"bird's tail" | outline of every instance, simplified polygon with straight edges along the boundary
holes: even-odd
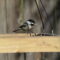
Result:
[[[20,28],[17,29],[12,32],[16,32],[22,29]]]

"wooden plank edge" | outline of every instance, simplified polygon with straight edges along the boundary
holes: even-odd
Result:
[[[35,37],[30,36],[32,37],[25,35],[22,34],[22,37],[21,34],[7,34],[5,35],[0,35],[0,53],[11,53],[24,52],[60,52],[60,36],[45,36],[47,37],[43,36],[44,37],[40,36],[42,37],[37,37],[33,36]]]

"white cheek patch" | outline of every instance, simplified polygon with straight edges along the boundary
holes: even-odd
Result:
[[[30,25],[32,23],[28,21],[27,20],[27,24]]]
[[[32,22],[27,21],[27,23],[30,30],[32,28],[31,23]]]

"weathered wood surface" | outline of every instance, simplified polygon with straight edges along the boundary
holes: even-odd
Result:
[[[16,0],[0,0],[0,34],[11,33],[13,32],[11,31],[15,30],[13,29],[17,27],[17,23],[16,14],[15,15],[16,12],[15,11],[16,7],[15,6],[16,4],[14,3],[18,3],[14,1]],[[16,60],[14,59],[18,60],[17,59],[15,55],[17,54],[11,53],[12,54],[7,53],[9,54],[5,53],[5,54],[2,52],[0,52],[0,60]],[[21,54],[21,58],[18,59],[23,60],[24,60],[23,56],[25,55]]]
[[[7,33],[6,20],[6,5],[5,0],[0,0],[0,33]]]
[[[21,52],[58,52],[56,51],[60,52],[60,36],[52,36],[54,37],[51,36],[47,37],[49,36],[44,37],[40,36],[42,37],[29,37],[27,34],[24,38],[24,33],[22,37],[21,34],[9,34],[11,35],[8,34],[6,35],[0,35],[0,50],[1,54],[3,52],[7,53],[10,52],[16,52],[14,53]]]
[[[6,16],[7,20],[7,32],[9,33],[13,33],[14,28],[16,28],[18,24],[17,21],[17,16],[16,9],[17,11],[16,6],[17,2],[14,0],[6,0],[6,10],[7,18]]]

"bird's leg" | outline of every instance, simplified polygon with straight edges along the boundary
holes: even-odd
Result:
[[[28,32],[31,38],[32,35],[31,32],[32,31],[28,29]]]
[[[31,37],[31,32],[30,35]]]
[[[32,32],[29,32],[30,36],[32,36],[31,33]]]
[[[29,34],[31,36],[30,30],[28,28],[27,30],[27,36]]]

